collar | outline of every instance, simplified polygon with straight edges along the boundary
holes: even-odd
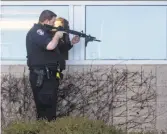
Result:
[[[40,23],[36,23],[35,22],[34,27],[37,27],[47,32],[50,31],[49,29],[44,26]]]

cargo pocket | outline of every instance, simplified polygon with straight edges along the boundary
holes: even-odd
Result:
[[[39,97],[38,95],[40,103],[45,106],[50,107],[52,106],[53,100],[53,94],[49,93],[39,93]]]

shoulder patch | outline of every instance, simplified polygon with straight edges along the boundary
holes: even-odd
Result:
[[[42,35],[44,35],[44,31],[42,29],[38,29],[37,32],[37,34]]]

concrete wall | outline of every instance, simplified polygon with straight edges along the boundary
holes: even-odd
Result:
[[[157,97],[155,101],[156,102],[150,102],[153,103],[155,105],[156,111],[156,119],[154,120],[154,124],[157,129],[160,130],[166,130],[167,132],[167,65],[126,65],[128,66],[122,65],[118,65],[113,68],[123,69],[127,69],[133,72],[133,71],[137,71],[139,72],[144,71],[144,75],[150,74],[150,73],[157,77],[155,78],[152,84],[154,86],[155,91],[156,89]],[[28,76],[28,71],[27,67],[23,65],[17,66],[8,66],[3,65],[2,67],[1,65],[1,74],[5,74],[10,72],[13,74],[14,74],[19,77],[23,74],[24,71]],[[78,71],[85,72],[92,66],[85,66],[79,65],[81,66],[74,65],[72,66],[67,66],[67,72],[71,72]],[[107,66],[100,65],[98,66],[93,66],[93,68],[108,68],[112,67],[111,65]],[[118,118],[115,119],[118,120]],[[128,115],[130,114],[129,112]],[[131,105],[130,103],[129,105]]]

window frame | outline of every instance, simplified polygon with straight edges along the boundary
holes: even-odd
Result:
[[[69,21],[71,29],[73,29],[75,24],[74,19],[74,17],[78,19],[79,20],[81,19],[83,22],[81,27],[80,27],[85,33],[86,26],[85,25],[86,13],[85,15],[86,6],[92,6],[96,5],[105,6],[109,5],[116,6],[120,5],[129,6],[129,5],[134,6],[144,5],[151,6],[167,6],[167,1],[102,1],[104,2],[98,1],[24,1],[24,3],[21,1],[2,1],[1,4],[3,6],[22,6],[26,5],[27,6],[36,5],[40,6],[44,5],[51,6],[49,5],[62,6],[69,6]],[[66,61],[67,65],[104,65],[131,64],[140,64],[138,65],[145,64],[167,64],[167,60],[85,60],[86,55],[85,50],[85,43],[83,39],[81,39],[81,45],[80,49],[81,52],[79,56],[81,58],[78,60],[68,60]],[[12,65],[10,64],[19,65],[17,64],[25,65],[26,63],[27,62],[23,59],[19,59],[18,61],[14,61],[11,59],[6,59],[2,61],[1,60],[1,65]],[[82,13],[82,15],[78,14],[79,15],[74,16],[74,6],[80,6],[82,7],[78,10]],[[74,47],[69,54],[70,58],[71,59],[75,59],[76,56],[74,52],[76,48]],[[166,51],[167,49],[167,38],[166,40]],[[166,56],[167,58],[167,53]]]

